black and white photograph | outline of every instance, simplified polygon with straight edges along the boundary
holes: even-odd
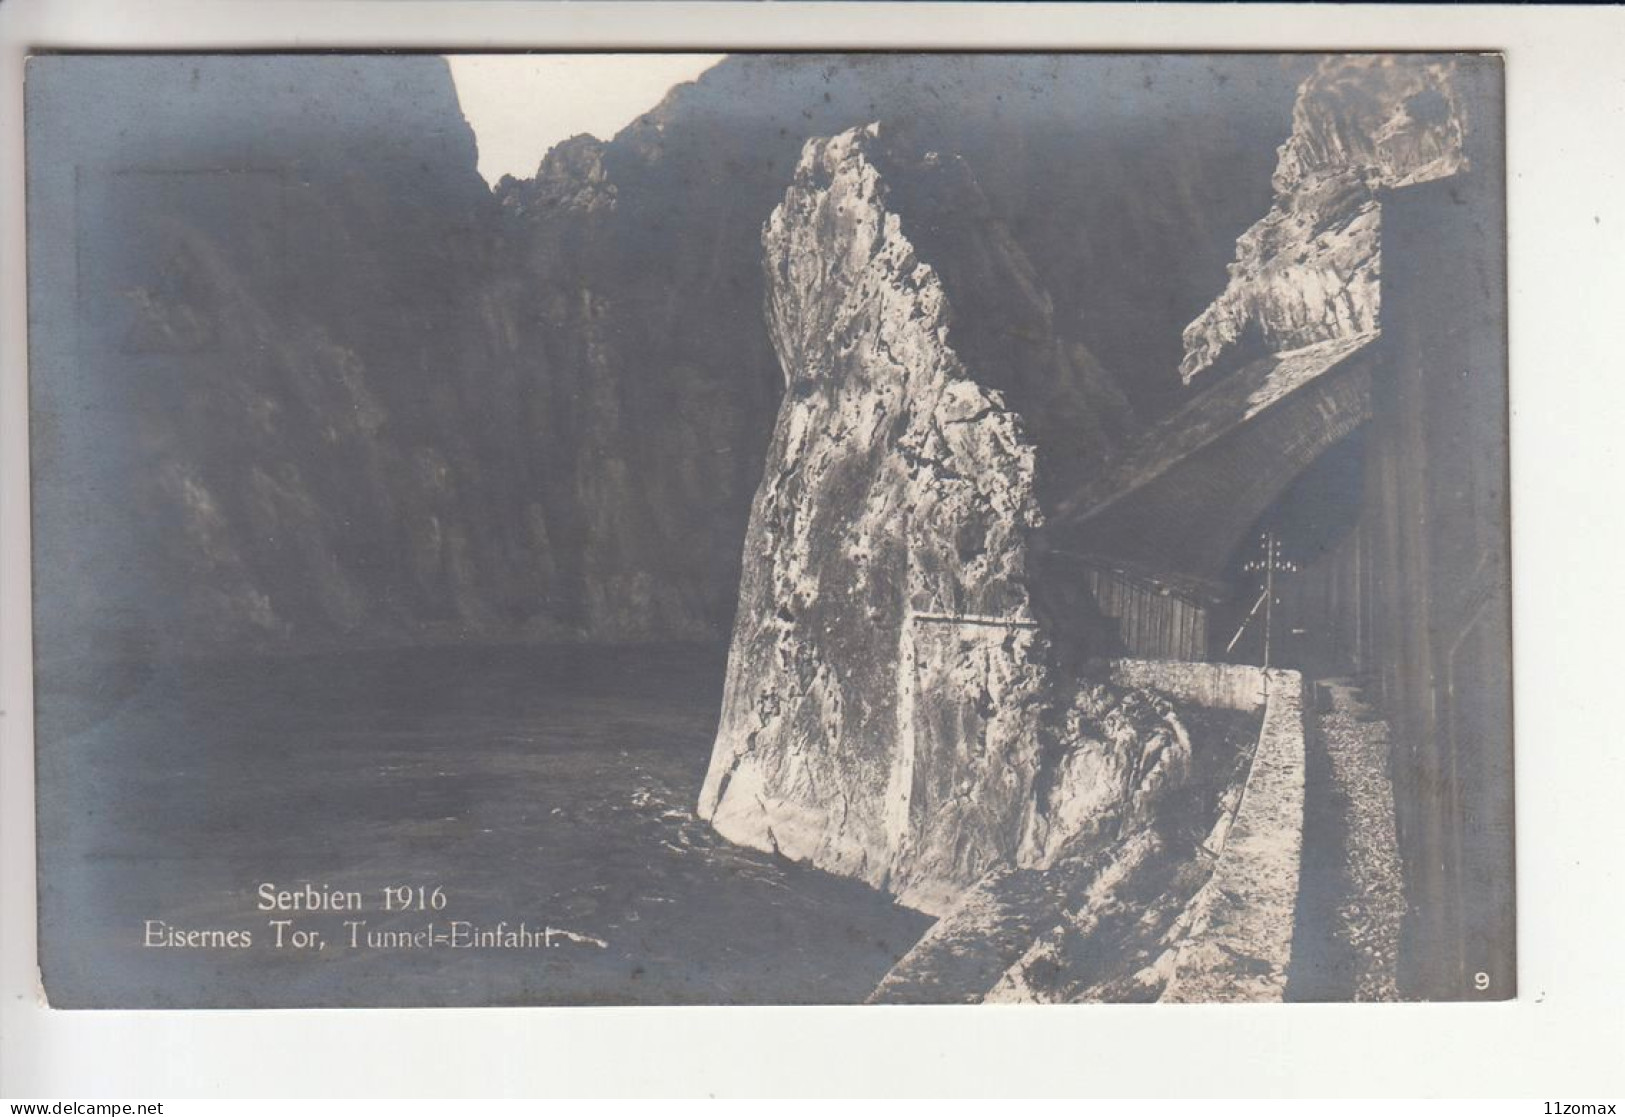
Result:
[[[28,381],[39,978],[51,1007],[68,1009],[1503,1001],[1517,996],[1504,56],[1493,51],[998,52],[84,53],[44,50],[26,66]]]

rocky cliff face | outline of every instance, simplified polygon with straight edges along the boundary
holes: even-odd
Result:
[[[1380,192],[1456,175],[1467,167],[1468,100],[1459,87],[1456,61],[1429,57],[1351,56],[1326,59],[1302,85],[1294,109],[1292,134],[1281,148],[1272,183],[1276,198],[1268,213],[1239,238],[1224,292],[1184,330],[1185,355],[1179,368],[1185,382],[1213,366],[1369,332],[1379,327]]]
[[[729,838],[863,879],[926,911],[943,912],[1003,873],[1053,870],[1093,896],[1097,881],[1132,881],[1138,902],[1189,894],[1171,865],[1200,862],[1178,831],[1209,818],[1213,805],[1188,787],[1195,769],[1233,791],[1246,769],[1192,736],[1168,705],[1142,692],[1086,685],[1073,641],[1089,617],[1059,615],[1065,572],[1051,567],[1041,530],[1056,499],[1117,457],[1157,398],[1098,359],[1077,320],[1058,310],[1051,283],[1079,281],[1002,218],[997,192],[1007,184],[1003,167],[943,153],[934,133],[879,124],[808,142],[763,235],[769,327],[787,386],[752,515],[721,725],[699,808]],[[1227,290],[1185,333],[1184,380],[1259,345],[1275,351],[1359,334],[1375,328],[1379,192],[1456,173],[1466,162],[1451,63],[1356,58],[1326,61],[1298,91],[1292,133],[1278,154],[1270,214],[1241,235]],[[1130,222],[1145,200],[1102,191]]]
[[[42,654],[74,656],[116,647],[127,657],[450,642],[724,640],[737,586],[738,545],[778,389],[765,374],[752,386],[749,348],[692,311],[698,300],[725,316],[727,300],[642,265],[599,140],[580,136],[550,152],[534,179],[489,191],[475,172],[475,145],[442,60],[425,58],[78,60],[91,70],[31,73],[55,116],[35,115],[37,196],[78,197],[78,210],[39,236],[82,264],[78,294],[42,293],[35,340]]]
[[[1003,364],[971,365],[966,353],[996,354],[989,337],[1011,322],[1043,320],[1049,304],[1021,251],[990,217],[969,171],[939,155],[889,143],[879,126],[807,143],[788,192],[764,229],[770,327],[787,387],[746,537],[746,560],[719,735],[698,808],[726,837],[886,887],[912,906],[938,913],[996,865],[1043,864],[1072,842],[1098,840],[1148,816],[1163,787],[1180,782],[1192,745],[1171,708],[1146,696],[1083,688],[1059,666],[1030,599],[1029,541],[1042,522],[1039,475],[1050,459],[1035,430],[1060,431],[1053,411],[1031,424],[1011,403],[1060,396],[1088,414],[1090,383],[1043,338],[1002,349]],[[976,215],[981,238],[935,237],[944,264],[923,256],[912,233],[965,213]],[[1052,455],[1061,470],[1091,456],[1070,446]],[[992,306],[974,299],[983,290],[1002,293]]]
[[[449,642],[727,640],[737,599],[742,540],[784,385],[765,318],[759,235],[807,141],[882,118],[921,157],[937,151],[946,173],[912,185],[974,197],[975,211],[956,212],[921,197],[910,236],[970,306],[1001,308],[955,344],[1045,446],[1037,498],[1141,427],[1177,394],[1178,326],[1204,306],[1238,235],[1268,202],[1267,175],[1301,75],[1299,63],[1247,57],[837,56],[731,57],[608,141],[578,136],[551,152],[532,179],[485,188],[445,64],[436,58],[103,59],[31,127],[35,197],[77,197],[79,219],[42,217],[40,260],[79,260],[83,288],[35,301],[60,310],[35,322],[41,612],[61,619],[41,640],[65,654],[118,644],[137,656]],[[951,184],[962,171],[980,184],[970,196]]]
[[[35,206],[36,241],[79,263],[74,295],[64,294],[49,267],[35,275],[34,402],[42,655],[210,654],[237,649],[458,638],[523,629],[548,585],[523,479],[492,460],[514,444],[513,404],[490,371],[512,367],[512,350],[489,306],[486,277],[501,266],[494,203],[472,169],[474,137],[456,116],[455,92],[439,59],[216,58],[43,59],[31,71],[31,186],[37,198],[73,199],[73,206]]]

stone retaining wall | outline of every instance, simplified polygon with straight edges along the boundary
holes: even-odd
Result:
[[[1168,660],[1123,659],[1111,664],[1111,682],[1122,687],[1155,689],[1178,701],[1206,707],[1250,711],[1258,709],[1266,700],[1265,671],[1251,665]]]
[[[1222,845],[1213,875],[1190,904],[1188,936],[1177,953],[1173,977],[1159,999],[1168,1002],[1251,1002],[1283,999],[1292,945],[1302,855],[1305,762],[1304,683],[1297,671],[1250,669],[1260,674],[1265,691],[1264,716],[1258,747],[1241,800]]]

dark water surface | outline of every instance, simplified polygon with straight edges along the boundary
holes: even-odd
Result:
[[[861,1000],[931,923],[864,886],[726,844],[692,814],[716,726],[724,656],[720,648],[437,649],[233,661],[165,668],[116,699],[40,688],[41,959],[53,1004],[119,1007],[700,1003],[837,1003]],[[568,931],[549,948],[352,948],[345,920],[366,920],[366,931],[452,930],[452,922]],[[262,883],[361,892],[361,912],[260,912],[258,891]],[[184,930],[251,931],[251,948],[144,946],[149,919]],[[447,900],[439,911],[384,912],[382,890],[391,886],[439,887]],[[322,935],[323,948],[273,947],[272,918]]]

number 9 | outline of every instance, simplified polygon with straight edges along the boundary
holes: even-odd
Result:
[[[1488,989],[1490,985],[1490,977],[1486,972],[1480,971],[1474,974],[1474,988],[1478,991],[1484,991]]]

